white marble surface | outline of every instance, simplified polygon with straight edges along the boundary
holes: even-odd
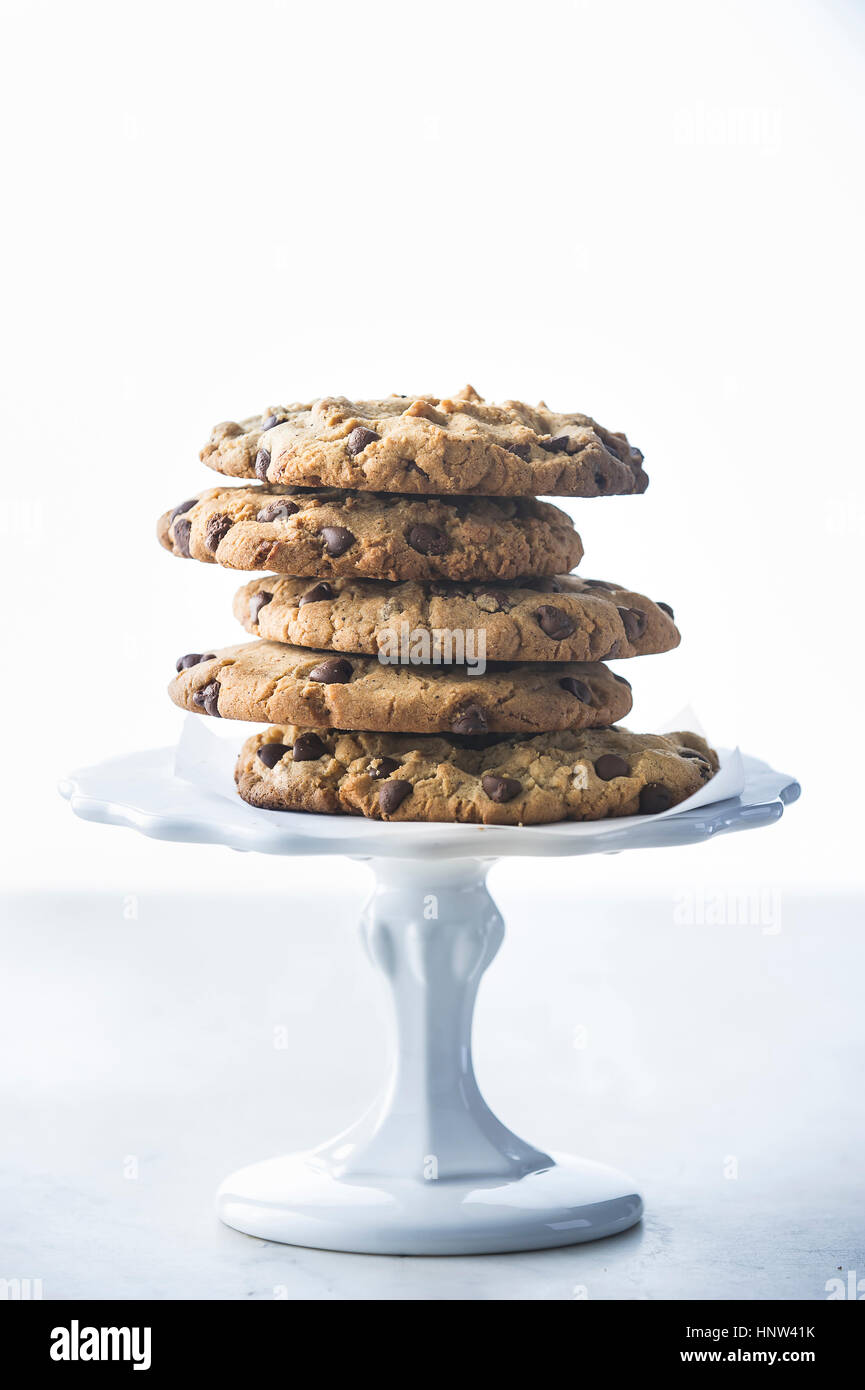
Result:
[[[750,904],[751,925],[679,925],[693,888],[676,876],[688,866],[674,850],[668,880],[639,900],[639,854],[611,860],[619,900],[579,899],[579,865],[568,896],[560,872],[550,892],[542,862],[499,866],[490,883],[508,921],[508,935],[481,988],[474,1038],[479,1081],[494,1108],[518,1132],[533,1141],[623,1165],[642,1182],[649,1212],[642,1226],[610,1241],[534,1254],[443,1259],[352,1256],[266,1244],[220,1226],[212,1212],[218,1180],[239,1164],[322,1140],[355,1117],[373,1096],[384,1065],[384,1027],[376,978],[361,953],[355,926],[365,874],[335,859],[320,863],[322,887],[280,900],[239,891],[254,873],[255,857],[238,859],[236,898],[192,892],[186,897],[46,895],[4,900],[0,1013],[3,1111],[0,1276],[41,1278],[45,1297],[396,1299],[824,1298],[826,1280],[852,1268],[865,1275],[862,1229],[863,1053],[861,900],[780,896]]]

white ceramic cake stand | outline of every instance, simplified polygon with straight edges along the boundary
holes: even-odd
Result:
[[[368,954],[389,985],[395,1040],[390,1078],[378,1103],[353,1127],[317,1149],[252,1164],[227,1177],[218,1192],[218,1214],[229,1225],[259,1238],[344,1251],[399,1254],[458,1254],[513,1251],[571,1244],[623,1231],[641,1219],[643,1201],[632,1180],[614,1169],[584,1159],[545,1152],[513,1134],[488,1108],[476,1084],[471,1057],[472,1013],[480,979],[502,942],[504,922],[485,886],[486,872],[497,855],[560,856],[692,843],[723,833],[769,825],[800,792],[796,781],[748,757],[744,790],[739,797],[659,819],[640,817],[590,826],[492,827],[389,823],[350,818],[261,811],[176,778],[173,749],[162,749],[117,758],[74,774],[60,786],[75,813],[85,819],[130,827],[157,839],[224,844],[238,850],[290,855],[341,854],[368,859],[377,880],[361,921]]]

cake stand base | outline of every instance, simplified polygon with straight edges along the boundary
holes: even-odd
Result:
[[[644,1203],[630,1180],[617,1170],[586,1160],[555,1154],[549,1167],[512,1180],[486,1179],[419,1182],[396,1178],[339,1179],[325,1170],[312,1150],[251,1165],[228,1177],[218,1191],[218,1213],[224,1222],[249,1235],[280,1242],[348,1252],[403,1255],[437,1255],[499,1253],[563,1246],[622,1232],[640,1220]]]

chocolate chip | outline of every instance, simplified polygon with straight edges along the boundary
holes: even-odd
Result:
[[[415,524],[408,533],[408,543],[414,550],[422,554],[438,556],[445,553],[448,548],[448,539],[445,533],[437,527],[427,524]]]
[[[297,504],[284,498],[280,498],[269,503],[257,513],[256,521],[268,523],[289,518],[300,510]]]
[[[349,454],[354,456],[361,452],[370,444],[380,439],[380,435],[369,428],[358,426],[351,431],[346,440],[346,447]]]
[[[567,614],[551,605],[543,605],[535,611],[535,616],[542,631],[548,636],[555,640],[561,640],[571,635],[575,629],[575,623]]]
[[[306,605],[305,604],[334,599],[335,595],[333,588],[326,582],[323,581],[316,584],[302,594],[298,601],[298,609]]]
[[[388,778],[400,765],[398,761],[392,758],[383,756],[372,761],[367,766],[366,771],[368,775],[377,780]]]
[[[619,449],[621,446],[620,442],[611,438],[607,438],[602,441],[607,451],[613,455],[618,461],[619,457]]]
[[[269,603],[273,597],[273,593],[266,591],[255,593],[249,600],[249,618],[252,623],[257,623],[261,609]]]
[[[624,684],[630,689],[632,688],[629,681],[628,681],[622,676],[614,672],[610,674],[612,674],[614,679],[620,683]]]
[[[190,541],[192,522],[184,518],[180,518],[174,524],[174,543],[176,548],[182,556],[190,558]]]
[[[594,475],[594,481],[597,488],[602,489],[606,486],[606,480],[604,474],[599,470],[595,470]]]
[[[481,779],[482,789],[491,800],[497,803],[503,803],[511,801],[522,791],[522,784],[516,779],[486,773]]]
[[[560,687],[575,697],[581,702],[590,705],[592,702],[592,693],[589,687],[583,682],[572,676],[568,676],[560,679],[559,683]]]
[[[291,751],[288,745],[278,742],[270,742],[262,745],[257,752],[258,757],[266,767],[272,769],[287,753]]]
[[[214,659],[215,653],[209,653],[201,654],[199,653],[190,653],[180,657],[176,663],[176,669],[179,673],[184,670],[189,669],[207,660]]]
[[[500,733],[494,734],[488,734],[464,735],[450,734],[458,747],[479,751],[484,751],[505,741],[507,736]]]
[[[511,606],[508,596],[501,591],[493,589],[483,589],[474,594],[475,602],[486,612],[508,612]]]
[[[271,414],[262,422],[261,429],[262,432],[269,431],[277,425],[283,422],[282,418],[275,414]]]
[[[220,717],[218,707],[218,697],[220,690],[219,681],[213,680],[193,694],[193,703],[204,709],[207,714],[216,717]]]
[[[233,518],[226,515],[216,513],[208,519],[205,530],[205,545],[211,553],[215,553],[220,543],[234,523]]]
[[[325,549],[328,555],[335,558],[341,556],[355,543],[356,537],[348,528],[338,526],[323,527],[320,533],[325,542]]]
[[[198,500],[197,498],[192,498],[176,506],[170,514],[169,523],[173,522],[177,517],[188,511],[195,505]]]
[[[402,780],[392,780],[384,783],[379,792],[378,800],[381,811],[385,814],[392,814],[412,792],[413,788],[410,782]]]
[[[529,443],[511,443],[502,445],[507,451],[525,461],[529,460],[531,447]]]
[[[296,738],[293,749],[293,761],[298,762],[317,760],[326,754],[328,750],[318,735],[312,731],[300,735]]]
[[[681,756],[694,759],[699,759],[705,762],[705,755],[697,750],[689,748],[683,748],[679,750]]]
[[[342,684],[349,682],[353,673],[353,669],[350,663],[343,657],[331,657],[316,665],[309,673],[309,679],[318,683],[329,684],[335,683]]]
[[[630,771],[629,766],[625,759],[615,754],[604,754],[594,762],[594,768],[597,775],[601,780],[608,781],[619,777],[628,776]]]
[[[662,784],[650,783],[643,787],[640,792],[639,799],[640,812],[644,814],[657,814],[668,809],[673,804],[673,796],[669,789]]]
[[[624,626],[627,637],[632,642],[639,639],[645,633],[648,621],[647,616],[643,611],[636,609],[619,607],[617,610]]]
[[[545,440],[543,439],[538,442],[545,451],[553,453],[560,453],[566,451],[570,440],[570,436],[564,434]]]
[[[263,482],[267,482],[267,470],[271,460],[270,452],[264,448],[260,448],[256,455],[254,468],[255,474],[259,481]]]
[[[666,613],[671,618],[669,619],[674,620],[674,609],[668,604],[658,600],[656,606]]]
[[[482,734],[488,732],[488,722],[486,714],[480,706],[469,706],[460,713],[451,725],[451,731],[456,734]]]

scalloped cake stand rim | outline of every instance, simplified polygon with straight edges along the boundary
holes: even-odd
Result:
[[[492,858],[510,855],[563,856],[687,844],[721,834],[775,823],[801,792],[796,779],[744,754],[745,786],[740,796],[661,818],[632,817],[598,822],[594,835],[586,822],[519,827],[370,821],[366,818],[257,810],[240,801],[196,786],[175,776],[173,748],[160,748],[121,755],[69,774],[58,786],[76,815],[89,821],[130,827],[152,838],[192,843],[221,843],[236,850],[288,855],[341,854],[360,857],[424,858],[432,852],[451,858]]]

